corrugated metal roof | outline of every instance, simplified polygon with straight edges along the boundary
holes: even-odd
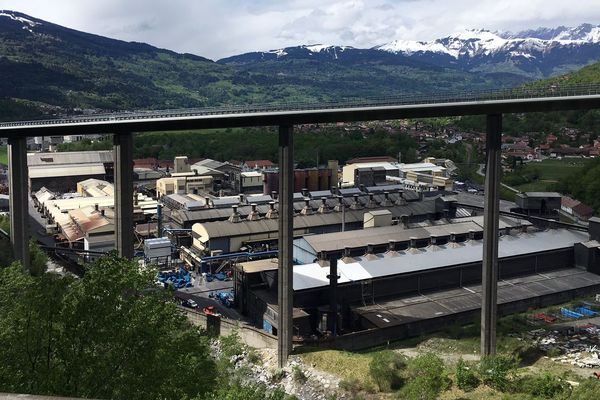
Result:
[[[313,249],[315,255],[322,251],[330,251],[341,250],[346,247],[355,248],[365,247],[369,244],[378,245],[386,244],[391,240],[399,242],[404,242],[409,241],[412,236],[418,239],[425,239],[435,235],[438,236],[449,236],[451,232],[459,235],[466,234],[471,230],[481,232],[482,227],[471,221],[457,223],[408,229],[403,228],[401,225],[364,229],[359,232],[353,231],[339,232],[306,236],[302,239]]]
[[[421,249],[417,252],[399,252],[397,257],[382,256],[372,261],[365,257],[359,258],[355,262],[347,264],[340,260],[338,262],[338,273],[342,278],[340,283],[420,271],[454,265],[478,262],[482,261],[483,245],[482,241],[470,241],[455,247],[447,246],[437,246],[436,252],[429,248]],[[499,258],[515,256],[571,247],[576,243],[587,241],[588,237],[587,233],[558,229],[517,236],[501,236],[499,242]],[[324,281],[322,277],[329,273],[329,267],[324,267],[318,272],[314,267],[312,263],[307,266],[294,266],[294,290],[300,290],[324,286],[328,285],[328,280]],[[307,277],[305,271],[316,274]]]
[[[27,156],[27,162],[29,167],[59,165],[89,164],[104,163],[110,163],[114,162],[114,152],[109,150],[107,151],[92,151],[70,152],[40,153],[29,153]]]
[[[83,165],[52,165],[29,167],[29,177],[33,179],[42,178],[74,176],[100,175],[104,175],[106,172],[103,164],[85,164]]]

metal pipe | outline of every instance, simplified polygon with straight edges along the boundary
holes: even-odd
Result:
[[[496,351],[497,298],[498,262],[499,210],[499,193],[500,187],[502,114],[492,114],[487,116],[486,163],[484,213],[483,261],[482,266],[482,303],[481,326],[481,357],[495,355]]]
[[[278,233],[279,253],[278,260],[279,264],[278,270],[278,365],[281,369],[287,365],[289,355],[292,350],[293,320],[292,316],[293,308],[293,181],[294,174],[293,169],[293,127],[289,125],[281,125],[279,129],[279,206]]]

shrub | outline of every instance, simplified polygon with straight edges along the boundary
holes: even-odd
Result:
[[[372,378],[378,387],[380,391],[385,392],[397,389],[402,386],[402,379],[400,372],[406,365],[404,358],[400,355],[390,350],[386,350],[375,353],[369,365],[369,371]]]
[[[410,380],[402,389],[399,393],[397,398],[404,400],[436,400],[439,396],[441,390],[437,390],[425,376],[420,376]]]
[[[520,379],[519,391],[538,397],[541,397],[547,399],[551,399],[563,394],[569,393],[570,385],[560,378],[546,373],[542,375],[527,376]]]
[[[409,363],[408,370],[407,383],[400,392],[400,398],[409,400],[414,399],[425,400],[436,399],[441,392],[450,388],[451,382],[446,373],[443,361],[439,357],[432,353],[428,353],[417,357]]]
[[[501,355],[482,358],[479,369],[480,377],[485,384],[501,391],[506,391],[509,387],[511,381],[515,373],[517,365],[517,361],[512,357]]]
[[[286,375],[286,374],[285,370],[281,369],[277,369],[270,375],[269,380],[270,383],[279,383]]]
[[[562,355],[562,352],[560,348],[556,346],[549,348],[546,353],[547,356],[550,357],[558,357]]]
[[[297,367],[296,365],[292,367],[292,377],[295,382],[304,384],[308,379],[306,375],[298,365]]]
[[[458,387],[462,390],[467,392],[473,390],[478,386],[480,382],[473,368],[469,367],[461,357],[456,366],[456,382]]]
[[[239,333],[238,329],[236,327],[229,336],[224,336],[220,338],[221,352],[223,358],[229,358],[233,356],[242,354],[245,350],[245,346],[242,342]]]

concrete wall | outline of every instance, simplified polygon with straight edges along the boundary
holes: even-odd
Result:
[[[241,339],[246,345],[255,348],[264,348],[277,349],[277,337],[240,321],[236,321],[212,316],[207,316],[200,312],[186,308],[179,307],[184,312],[191,323],[206,330],[213,336],[227,336],[231,334],[237,329]]]

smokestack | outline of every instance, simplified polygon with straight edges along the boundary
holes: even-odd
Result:
[[[329,292],[330,298],[330,307],[329,314],[327,320],[328,324],[328,328],[334,337],[337,335],[338,312],[337,297],[337,282],[340,277],[337,271],[337,261],[338,261],[336,257],[331,257],[329,261],[329,268],[330,272],[327,276],[330,282]]]
[[[99,206],[100,205],[96,204],[94,206],[95,211],[98,211],[99,210]]]
[[[402,190],[398,190],[398,198],[395,204],[401,206],[403,206],[407,204],[407,202],[405,198],[404,197],[404,193]]]
[[[344,255],[342,259],[343,262],[347,264],[350,263],[356,262],[356,261],[351,255],[351,247],[344,247]]]
[[[353,202],[350,208],[354,210],[357,210],[362,208],[362,206],[359,201],[359,196],[358,194],[354,194],[353,197]]]
[[[451,232],[450,235],[449,239],[449,243],[448,247],[453,248],[461,247],[462,245],[457,242],[457,236],[455,232]]]
[[[335,206],[334,211],[338,212],[342,212],[344,208],[343,196],[339,195],[337,196],[338,202],[339,203]]]
[[[401,223],[404,228],[408,228],[408,222],[409,218],[408,215],[403,214],[402,216],[401,214],[400,221]]]
[[[364,257],[368,260],[373,260],[378,259],[377,255],[375,255],[374,248],[374,244],[370,243],[366,245],[368,246],[367,247],[366,252]]]
[[[410,237],[409,242],[409,247],[413,249],[416,249],[417,247],[417,238],[415,237]]]
[[[369,193],[369,199],[367,204],[367,208],[376,208],[377,206],[377,204],[375,200],[374,199],[374,195],[373,193]]]
[[[313,211],[311,206],[310,205],[310,199],[306,198],[304,200],[305,204],[303,208],[300,213],[302,215],[311,215]]]
[[[206,208],[210,208],[210,199],[209,197],[205,197],[205,204]]]
[[[233,211],[228,220],[229,222],[236,223],[241,222],[241,217],[237,210],[238,210],[238,206],[237,205],[233,205],[232,207],[232,211]]]
[[[245,202],[245,200],[244,202],[245,198],[244,194],[240,194],[239,197],[239,203],[242,204]]]
[[[442,247],[440,247],[441,242],[441,238],[437,235],[432,235],[430,239],[430,249],[433,251],[438,251],[442,249]]]
[[[100,212],[102,217],[103,216],[104,218],[105,214],[105,209],[102,209]]]
[[[384,194],[384,201],[382,202],[382,206],[387,207],[389,207],[393,205],[393,203],[390,198],[390,193],[387,191],[385,191]]]
[[[270,219],[275,219],[278,217],[278,213],[276,209],[275,208],[275,203],[276,202],[273,201],[269,202],[269,209],[266,215],[265,214],[265,218]]]
[[[408,252],[412,254],[416,254],[420,253],[420,251],[417,247],[417,237],[410,237],[409,239],[409,243],[407,251]]]
[[[317,255],[317,263],[322,267],[328,267],[329,265],[329,260],[328,258],[329,256],[327,251],[320,251]]]
[[[251,206],[251,212],[248,214],[247,219],[248,220],[253,221],[251,220],[256,220],[260,219],[260,216],[257,210],[257,205],[256,203],[252,203]]]
[[[325,197],[321,197],[321,204],[318,210],[318,213],[322,214],[330,212],[329,211],[329,209],[326,202],[327,202],[327,198]]]
[[[388,248],[386,253],[384,254],[388,257],[397,257],[400,255],[397,248],[397,242],[394,240],[389,240],[388,243]]]

